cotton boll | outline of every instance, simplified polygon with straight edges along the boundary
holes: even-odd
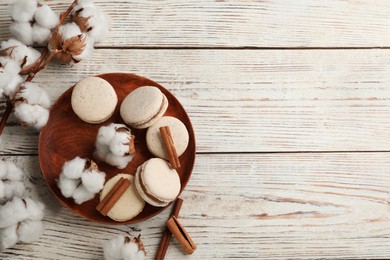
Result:
[[[4,161],[4,163],[6,170],[6,179],[8,180],[17,181],[21,180],[23,175],[23,171],[14,164],[13,162],[9,161]]]
[[[34,43],[33,38],[33,30],[31,25],[29,22],[21,23],[17,22],[13,22],[10,26],[10,31],[12,35],[23,43],[27,45],[31,45]]]
[[[62,194],[65,198],[68,198],[72,197],[74,192],[79,185],[80,184],[80,180],[78,179],[70,179],[64,176],[66,175],[62,174],[61,174],[57,182],[57,186],[58,186]]]
[[[45,90],[37,85],[39,84],[28,82],[26,82],[21,85],[20,89],[16,94],[15,100],[21,99],[25,100],[29,105],[39,105],[47,109],[49,109],[50,105],[50,100],[49,96]]]
[[[15,114],[18,119],[25,124],[34,127],[39,130],[40,129],[44,126],[45,126],[48,120],[49,116],[49,111],[45,108],[42,107],[38,105],[30,105],[26,103],[18,103],[15,107]]]
[[[121,260],[122,258],[122,249],[125,241],[123,236],[118,236],[110,240],[103,244],[104,258],[106,260]]]
[[[8,58],[2,57],[0,57],[0,63],[3,71],[10,74],[14,75],[19,73],[21,69],[19,63],[14,60]]]
[[[110,153],[109,148],[107,145],[96,143],[96,149],[94,155],[97,158],[102,161],[105,161],[105,157]]]
[[[36,43],[41,44],[46,44],[49,39],[51,34],[51,30],[47,28],[41,26],[37,24],[34,24],[32,28],[33,41]]]
[[[26,219],[29,214],[26,208],[26,204],[25,203],[22,199],[16,197],[9,201],[5,204],[6,205],[0,206],[0,228],[4,228],[10,226]]]
[[[71,38],[75,36],[81,35],[82,33],[80,29],[77,24],[73,23],[68,23],[59,27],[58,31],[64,41]]]
[[[72,179],[76,179],[81,178],[83,172],[85,168],[86,162],[86,160],[79,157],[76,157],[70,161],[67,162],[63,165],[62,172],[66,177]]]
[[[3,182],[1,183],[3,187],[3,196],[0,195],[0,199],[3,200],[9,200],[16,196],[16,197],[20,197],[24,194],[25,190],[25,187],[23,182],[17,181],[6,181],[8,182]]]
[[[3,41],[1,44],[0,50],[4,51],[5,50],[12,47],[12,51],[10,51],[9,56],[12,60],[16,61],[19,65],[23,64],[23,68],[31,65],[35,63],[40,57],[41,53],[38,51],[32,48],[27,46],[21,42],[15,39],[10,39],[6,41]]]
[[[0,70],[0,89],[2,89],[2,94],[6,95],[7,96],[12,97],[15,93],[19,85],[23,80],[20,75],[10,74],[9,72],[5,72],[1,73],[1,68]]]
[[[100,128],[98,132],[97,139],[96,143],[105,145],[109,145],[111,141],[111,139],[115,136],[116,130],[115,126],[117,125],[115,124],[111,124],[108,126],[104,126]]]
[[[97,193],[103,188],[105,180],[105,176],[106,176],[104,172],[92,171],[88,171],[84,173],[83,172],[81,179],[82,183],[86,190],[90,192],[95,194]]]
[[[38,201],[35,201],[30,198],[26,198],[22,200],[24,200],[26,204],[27,215],[27,219],[34,220],[40,220],[44,217],[44,213],[45,205],[42,203]]]
[[[129,155],[130,156],[119,156],[119,157],[112,154],[113,153],[108,153],[105,158],[105,162],[106,162],[111,165],[116,167],[119,169],[124,169],[131,160],[132,160],[133,156]]]
[[[13,247],[18,241],[17,228],[17,224],[14,224],[10,226],[2,229],[0,229],[0,251],[1,251],[5,249]]]
[[[39,7],[38,7],[35,13],[34,17],[37,24],[47,29],[51,29],[55,28],[59,21],[59,19],[58,15],[54,13],[52,9],[46,4],[43,4]]]
[[[95,193],[92,193],[87,190],[84,186],[80,185],[75,191],[73,194],[73,197],[76,204],[81,204],[85,202],[94,198],[95,197]]]
[[[21,222],[17,229],[17,234],[19,238],[19,242],[20,241],[24,243],[31,243],[39,239],[39,237],[43,234],[44,230],[43,222],[39,221],[34,221],[29,220]]]
[[[37,9],[38,4],[36,0],[20,0],[16,1],[11,5],[10,12],[12,19],[19,22],[29,22],[33,20],[34,14]]]
[[[139,258],[136,258],[136,254],[138,251],[138,245],[134,243],[127,243],[123,245],[121,252],[122,258],[125,260],[134,260]]]
[[[125,133],[117,132],[116,134],[111,141],[110,146],[110,151],[113,155],[118,156],[122,156],[129,152],[129,146],[128,144],[130,140],[130,136],[129,135]]]
[[[92,39],[87,38],[87,42],[83,51],[78,55],[73,55],[73,59],[77,61],[78,62],[82,60],[86,59],[90,57],[94,49],[93,43]]]
[[[99,42],[103,41],[106,37],[109,31],[109,20],[108,15],[103,12],[99,10],[95,13],[94,19],[90,19],[89,24],[94,28],[88,32],[88,36],[92,38],[95,42]]]

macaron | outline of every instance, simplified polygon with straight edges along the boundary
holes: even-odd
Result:
[[[114,89],[110,83],[103,79],[98,77],[90,77],[83,79],[76,84],[73,89],[71,99],[71,103],[73,110],[78,117],[82,120],[88,123],[94,124],[98,124],[103,122],[109,119],[113,114],[115,109],[118,102],[118,98]]]
[[[152,125],[156,122],[163,116],[166,111],[168,107],[168,101],[166,97],[157,87],[149,86],[143,86],[145,87],[140,87],[134,90],[127,95],[123,101],[120,108],[120,114],[122,118],[126,123],[134,128],[141,129],[146,128]]]
[[[133,176],[128,174],[118,174],[107,181],[102,190],[100,194],[100,202],[104,198],[121,178],[125,178],[130,180],[131,184],[128,188],[108,213],[107,216],[116,221],[126,221],[131,219],[138,215],[143,209],[145,205],[145,202],[136,189]]]
[[[189,140],[189,135],[186,126],[178,119],[174,117],[168,116],[164,116],[153,125],[148,128],[146,135],[146,140],[147,146],[149,150],[154,156],[159,157],[166,160],[170,160],[164,144],[160,131],[160,127],[165,126],[169,126],[170,131],[176,151],[177,155],[180,156],[184,153],[188,146]]]
[[[181,188],[181,184],[179,176],[175,169],[171,169],[167,161],[159,158],[153,158],[148,160],[138,167],[135,177],[135,185],[139,193],[144,200],[148,203],[153,206],[160,207],[164,207],[168,205],[171,201],[175,200],[179,193]]]

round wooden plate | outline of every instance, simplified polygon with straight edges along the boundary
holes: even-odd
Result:
[[[62,204],[77,214],[92,221],[109,224],[128,224],[143,221],[163,211],[165,208],[154,207],[148,204],[139,215],[129,221],[121,222],[117,222],[100,214],[95,208],[99,201],[97,194],[93,200],[91,200],[79,205],[75,204],[71,198],[69,199],[63,197],[56,183],[61,171],[63,164],[77,156],[94,159],[93,154],[95,147],[94,145],[98,130],[101,126],[109,124],[113,122],[118,123],[124,123],[120,116],[119,110],[122,100],[133,90],[141,86],[156,86],[165,94],[169,102],[169,106],[165,115],[173,116],[181,120],[186,126],[189,133],[189,145],[184,154],[180,157],[181,167],[178,171],[181,181],[181,193],[189,180],[193,167],[195,159],[195,138],[193,129],[189,118],[181,104],[168,90],[156,83],[148,79],[136,75],[121,73],[111,73],[97,76],[108,81],[114,88],[117,94],[119,101],[114,114],[109,120],[101,124],[94,125],[81,121],[73,111],[71,105],[71,95],[73,87],[67,90],[56,102],[51,108],[50,115],[47,125],[41,131],[39,141],[39,159],[42,172],[46,182],[52,192]],[[120,170],[105,163],[97,162],[100,169],[106,173],[106,180],[114,176],[119,173],[128,173],[134,175],[138,166],[148,159],[153,157],[147,149],[145,137],[146,129],[139,130],[131,129],[136,138],[136,154],[133,159],[125,169]]]

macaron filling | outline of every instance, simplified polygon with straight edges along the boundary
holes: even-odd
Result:
[[[162,94],[162,100],[161,105],[159,109],[156,113],[156,114],[151,117],[150,118],[145,120],[141,122],[136,123],[132,123],[132,126],[136,128],[138,127],[142,127],[143,125],[147,125],[149,123],[153,120],[157,118],[163,113],[165,113],[166,110],[167,100],[164,94]]]

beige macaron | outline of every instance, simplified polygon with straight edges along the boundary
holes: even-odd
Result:
[[[115,110],[116,106],[118,102],[118,98],[114,89],[110,83],[103,79],[98,77],[89,77],[84,79],[83,79],[76,84],[72,92],[71,103],[73,110],[78,117],[82,120],[88,123],[95,124],[101,123],[107,120],[111,117]]]
[[[165,116],[158,120],[155,124],[148,128],[146,135],[146,140],[148,149],[154,156],[169,160],[169,157],[164,145],[162,137],[160,131],[160,127],[165,126],[169,126],[170,131],[176,151],[177,155],[180,156],[184,153],[188,146],[189,140],[189,135],[185,125],[178,119],[174,117],[169,116]]]
[[[100,202],[104,198],[121,178],[125,178],[130,180],[131,184],[128,188],[108,213],[107,216],[116,221],[126,221],[131,219],[138,215],[143,209],[145,205],[145,201],[140,195],[135,187],[134,178],[132,175],[126,174],[118,174],[106,182],[100,194]]]
[[[121,105],[120,110],[120,114],[122,118],[126,123],[134,128],[141,129],[146,128],[152,125],[156,122],[163,116],[166,111],[168,107],[168,101],[166,97],[157,87],[151,86],[144,86],[136,89],[131,92],[126,96]]]
[[[176,170],[170,168],[169,164],[165,160],[158,158],[153,158],[148,160],[138,167],[135,178],[135,185],[139,193],[144,200],[151,205],[158,207],[163,207],[168,205],[172,201],[176,199],[180,192],[181,186],[180,178]]]

